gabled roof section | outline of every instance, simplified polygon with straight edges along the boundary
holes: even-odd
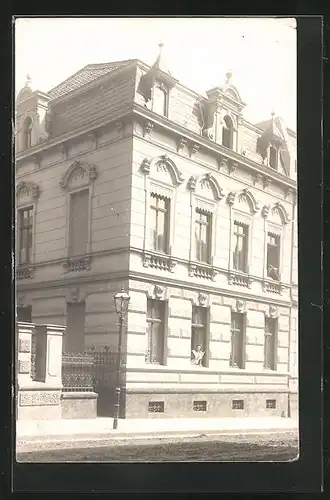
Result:
[[[110,63],[90,64],[81,69],[73,75],[68,78],[52,89],[48,93],[51,99],[56,99],[65,95],[72,91],[77,89],[92,81],[97,79],[102,76],[115,70],[120,67],[127,65],[133,62],[133,60],[128,60],[124,61],[121,61]]]
[[[275,117],[273,113],[271,119],[260,122],[256,124],[255,125],[255,126],[268,133],[272,136],[280,139],[285,140],[283,126],[285,127],[281,121],[279,117]]]

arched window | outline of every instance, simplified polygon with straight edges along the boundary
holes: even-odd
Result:
[[[166,116],[167,116],[167,107],[168,95],[166,89],[163,88],[158,85],[157,84],[154,88],[153,99],[153,111],[161,115]]]
[[[32,121],[31,117],[27,117],[24,122],[23,127],[23,148],[26,149],[31,147],[32,143],[31,139],[32,137]]]
[[[233,124],[231,119],[229,116],[225,116],[224,119],[224,123],[222,133],[222,145],[230,149],[234,148],[233,147]]]

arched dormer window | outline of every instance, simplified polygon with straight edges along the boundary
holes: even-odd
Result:
[[[32,121],[31,117],[27,117],[24,122],[23,125],[23,148],[26,149],[30,148],[32,144]]]
[[[278,153],[277,149],[273,146],[270,146],[269,153],[269,166],[274,169],[277,170],[278,166]]]
[[[154,112],[163,116],[167,117],[168,113],[168,92],[166,88],[162,85],[156,84],[154,88],[153,95],[153,106],[152,108]]]
[[[230,117],[229,116],[225,116],[223,122],[224,122],[223,126],[222,135],[222,145],[230,149],[234,148],[233,147],[233,123]]]

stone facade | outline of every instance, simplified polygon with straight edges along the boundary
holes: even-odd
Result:
[[[259,151],[258,144],[265,136],[265,126],[249,124],[243,117],[244,102],[228,76],[225,85],[207,91],[207,100],[183,86],[158,67],[156,77],[166,93],[166,117],[154,111],[155,98],[151,87],[151,99],[146,101],[140,89],[142,79],[150,69],[139,60],[109,64],[103,75],[78,85],[74,78],[45,94],[25,88],[18,97],[16,177],[17,181],[16,201],[18,210],[31,206],[33,213],[31,260],[17,267],[18,306],[32,306],[32,322],[67,324],[67,306],[73,303],[85,303],[85,346],[117,348],[118,324],[112,298],[122,284],[131,296],[123,347],[125,354],[125,417],[162,416],[288,415],[290,397],[296,399],[298,370],[298,305],[296,142],[295,134],[276,121],[280,131],[274,129],[275,117],[268,121],[275,143],[285,145],[286,156],[273,169]],[[88,191],[88,224],[86,253],[73,257],[69,252],[70,224],[70,195],[83,189]],[[163,364],[146,363],[147,335],[147,299],[164,302],[166,311]],[[152,192],[171,201],[168,228],[168,253],[155,252],[149,241],[150,223],[149,197]],[[206,366],[196,367],[191,365],[192,306],[207,308]],[[211,214],[210,260],[207,264],[197,261],[194,254],[194,215],[197,209]],[[230,366],[232,312],[244,313],[244,369]],[[235,220],[249,227],[246,273],[235,270],[233,260],[233,225]],[[265,318],[277,318],[275,369],[264,369]],[[279,280],[267,277],[267,236],[268,232],[280,236]],[[34,128],[29,149],[23,147],[21,132],[27,116],[39,117],[38,127]],[[232,123],[231,148],[223,146],[224,120],[228,115]],[[147,411],[153,401],[164,403],[164,411],[158,410]],[[233,408],[233,400],[243,401],[244,409]],[[46,109],[45,116],[37,113],[40,107]],[[92,72],[93,64],[83,70]]]

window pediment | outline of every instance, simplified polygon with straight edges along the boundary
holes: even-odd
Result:
[[[96,178],[97,172],[95,166],[86,164],[76,161],[69,167],[63,176],[60,182],[60,186],[63,188],[73,188],[86,186],[92,182]]]
[[[276,202],[270,211],[270,218],[273,222],[282,224],[280,225],[287,224],[290,220],[290,219],[286,210],[280,202]]]
[[[162,155],[151,160],[147,159],[147,158],[143,160],[141,167],[144,173],[148,175],[150,174],[153,178],[158,179],[162,181],[167,184],[170,184],[178,186],[184,181],[182,174],[179,170],[175,163],[166,155]]]
[[[208,173],[195,180],[197,181],[194,183],[190,182],[191,189],[195,184],[195,189],[196,194],[205,198],[209,198],[213,199],[217,201],[221,200],[224,196],[223,191],[215,177]]]
[[[26,202],[30,202],[34,201],[39,198],[40,194],[40,190],[39,185],[31,182],[19,182],[16,187],[16,196],[19,204],[20,203],[21,204]]]
[[[247,210],[254,214],[257,213],[260,207],[258,202],[253,195],[248,189],[244,189],[238,196],[237,199],[237,203],[243,211]]]

